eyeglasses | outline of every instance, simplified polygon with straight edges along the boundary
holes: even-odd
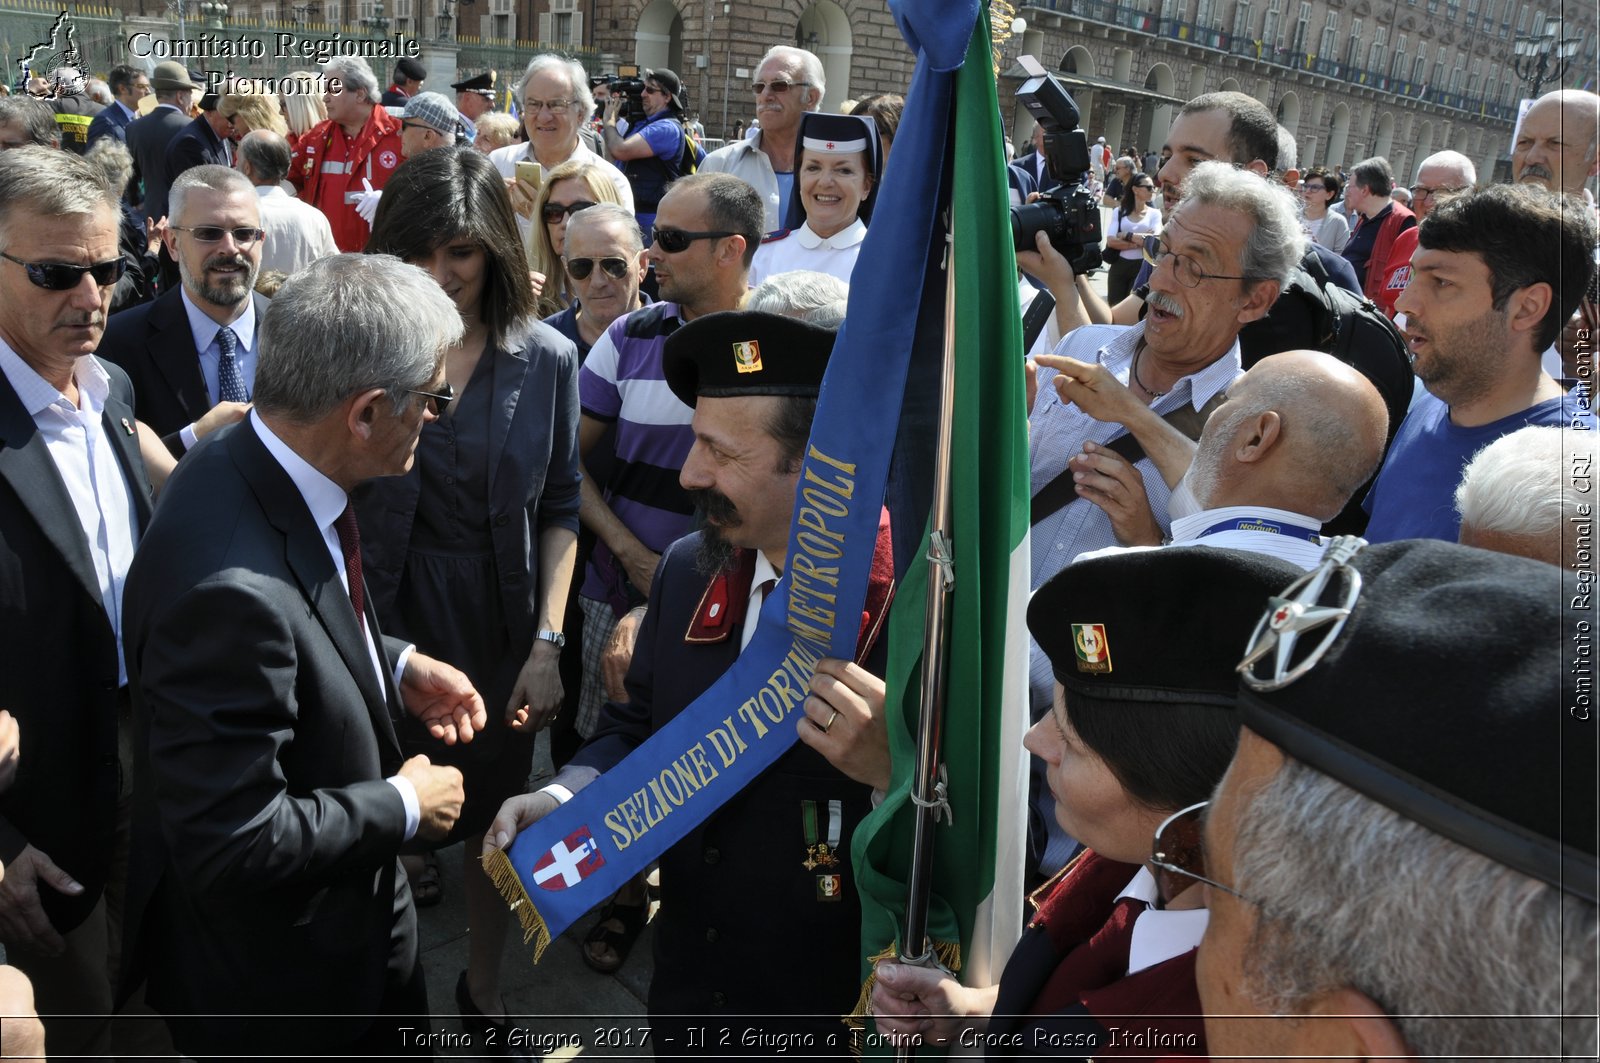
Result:
[[[577,201],[570,204],[547,203],[542,210],[542,216],[545,222],[552,224],[560,223],[567,216],[596,205],[593,201]]]
[[[646,84],[642,90],[642,93],[647,93],[661,95],[669,95],[664,89],[656,85]]]
[[[1428,186],[1420,184],[1415,184],[1409,187],[1414,198],[1433,197],[1441,195],[1453,195],[1466,191],[1468,186]]]
[[[673,229],[663,229],[657,228],[654,233],[654,244],[664,252],[671,254],[681,253],[696,241],[708,239],[717,239],[741,234],[727,231],[692,232]]]
[[[809,87],[812,83],[801,81],[790,81],[786,79],[775,79],[769,82],[756,81],[752,83],[751,88],[754,94],[759,95],[769,89],[775,94],[781,95],[787,93],[793,86],[802,86]]]
[[[446,381],[439,392],[432,392],[416,389],[406,389],[408,393],[425,398],[434,415],[442,416],[455,395],[453,387]]]
[[[201,226],[189,227],[169,225],[170,229],[189,232],[198,243],[219,243],[225,235],[231,235],[235,244],[240,247],[246,247],[263,238],[265,234],[262,229],[255,227],[246,227],[228,228],[217,226]]]
[[[1173,261],[1175,274],[1182,286],[1195,289],[1203,280],[1215,279],[1246,280],[1259,280],[1265,278],[1249,275],[1232,275],[1210,274],[1202,271],[1192,258],[1172,251],[1159,236],[1151,235],[1143,240],[1142,254],[1144,259],[1154,269],[1169,258]]]
[[[104,287],[117,283],[125,271],[125,259],[119,258],[86,266],[62,263],[30,263],[6,253],[0,252],[0,257],[24,267],[28,279],[37,287],[52,291],[66,291],[77,287],[85,274],[92,276],[97,286]]]
[[[548,110],[553,113],[558,113],[569,110],[575,103],[575,99],[562,99],[542,100],[529,98],[523,101],[524,110],[529,114],[537,113],[544,110]]]
[[[630,264],[626,259],[618,257],[609,257],[601,259],[581,258],[565,259],[569,275],[575,280],[581,281],[589,277],[597,264],[606,274],[615,279],[622,279],[628,274]]]
[[[1306,182],[1301,187],[1311,191],[1326,191],[1328,187],[1323,184]]]
[[[1215,881],[1204,874],[1203,837],[1203,813],[1211,802],[1204,801],[1180,810],[1167,818],[1156,829],[1152,846],[1151,863],[1157,868],[1203,884],[1254,905],[1254,901],[1232,888]]]
[[[402,129],[408,129],[415,128],[437,133],[440,132],[430,125],[419,121],[402,121]]]

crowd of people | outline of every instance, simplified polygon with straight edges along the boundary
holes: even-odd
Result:
[[[798,475],[860,248],[884,197],[902,98],[876,95],[824,114],[825,71],[811,51],[777,45],[754,68],[750,132],[709,153],[673,70],[644,70],[637,98],[558,55],[535,56],[512,88],[519,120],[494,113],[492,74],[427,92],[422,65],[402,59],[386,91],[362,58],[329,60],[326,95],[207,92],[180,62],[109,71],[107,104],[90,115],[79,72],[0,100],[0,630],[10,656],[0,675],[0,1008],[7,1053],[393,1057],[449,1003],[421,974],[417,911],[441,898],[436,851],[459,843],[470,945],[452,1002],[479,1051],[520,1056],[500,971],[511,916],[479,862],[618,765],[733,666],[784,571]],[[1591,650],[1592,539],[1593,385],[1600,96],[1562,89],[1535,101],[1518,128],[1510,184],[1488,184],[1452,150],[1422,159],[1406,205],[1387,159],[1299,171],[1294,140],[1252,96],[1205,93],[1181,107],[1159,152],[1093,145],[1085,184],[1105,209],[1105,290],[1045,237],[1016,253],[1021,304],[1051,306],[1025,356],[1031,491],[1029,923],[996,985],[964,985],[951,971],[884,959],[864,996],[879,1033],[992,1054],[1379,1057],[1579,1056],[1594,1045],[1597,934]],[[834,862],[891,782],[881,634],[897,571],[886,514],[854,660],[820,660],[797,719],[797,745],[605,903],[581,943],[587,965],[614,973],[654,919],[649,1007],[656,1054],[717,1055],[716,1030],[737,1021],[793,1043],[833,1044],[861,994],[860,898],[795,872],[797,807]],[[1006,172],[1015,206],[1057,190],[1042,132]],[[529,792],[536,734],[548,731],[555,777]]]

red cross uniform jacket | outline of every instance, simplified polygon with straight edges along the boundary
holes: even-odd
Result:
[[[1139,867],[1109,860],[1089,850],[1071,862],[1058,879],[1034,893],[1035,913],[1005,968],[986,1038],[989,1057],[1042,1055],[1054,1059],[1204,1057],[1205,1051],[1203,1020],[1195,977],[1195,951],[1191,949],[1128,975],[1134,916],[1118,898]]]
[[[381,107],[374,107],[359,135],[352,141],[338,124],[326,119],[299,139],[289,177],[302,200],[322,211],[329,221],[340,252],[360,252],[366,245],[371,229],[355,210],[354,195],[365,193],[364,180],[375,190],[381,190],[401,161],[401,122]]]

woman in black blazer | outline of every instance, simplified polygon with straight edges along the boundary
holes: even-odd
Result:
[[[439,147],[408,160],[390,177],[366,252],[392,254],[429,271],[456,303],[466,328],[462,343],[444,353],[450,397],[435,396],[441,417],[424,428],[408,475],[369,483],[357,493],[366,579],[384,631],[413,640],[419,649],[465,670],[489,706],[491,726],[469,745],[445,747],[417,728],[401,734],[408,753],[459,766],[465,775],[466,807],[448,843],[462,841],[471,946],[469,964],[457,983],[456,998],[470,1029],[494,1026],[497,1034],[478,1043],[507,1046],[498,970],[510,914],[479,864],[483,833],[504,799],[525,789],[536,732],[549,724],[561,705],[560,628],[574,561],[579,509],[577,355],[573,343],[537,320],[525,252],[502,178],[480,153]]]

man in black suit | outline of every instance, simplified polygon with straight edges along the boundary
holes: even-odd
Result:
[[[410,890],[397,858],[403,844],[444,837],[464,801],[460,772],[417,756],[403,762],[393,723],[402,706],[446,743],[468,739],[487,722],[482,700],[461,672],[380,634],[361,579],[359,535],[347,492],[362,480],[407,471],[422,427],[445,404],[443,350],[459,340],[463,326],[454,305],[428,274],[389,257],[346,255],[321,259],[283,287],[264,323],[252,416],[187,458],[168,486],[129,577],[126,602],[127,656],[135,703],[136,848],[130,889],[128,947],[148,976],[148,999],[169,1016],[179,1051],[198,1058],[243,1052],[265,1056],[397,1053],[403,1025],[425,1030],[426,1001]]]
[[[208,164],[187,170],[174,181],[169,198],[172,213],[165,236],[166,248],[178,265],[182,283],[156,300],[113,315],[97,353],[126,370],[133,385],[138,418],[156,431],[175,456],[180,456],[209,430],[242,418],[253,389],[259,346],[259,329],[269,301],[253,291],[263,248],[258,199],[249,180],[236,170]]]
[[[121,648],[123,583],[150,512],[150,491],[133,426],[132,392],[124,373],[91,357],[101,337],[106,306],[123,263],[118,250],[119,206],[93,168],[73,153],[30,147],[0,153],[0,571],[0,705],[16,717],[28,745],[14,783],[0,798],[0,937],[10,962],[33,978],[38,1009],[46,1019],[52,1055],[102,1054],[112,1050],[108,1023],[120,936],[130,788],[118,764],[129,713]]]
[[[166,166],[170,179],[175,181],[182,173],[195,166],[206,165],[232,166],[231,121],[219,111],[220,93],[207,93],[199,99],[200,113],[169,142],[166,149]],[[171,208],[169,191],[169,214]]]
[[[126,142],[126,128],[139,117],[137,109],[140,100],[152,92],[149,76],[143,71],[125,64],[113,67],[108,76],[108,84],[113,96],[113,103],[102,110],[91,122],[88,131],[88,145],[92,146],[94,142],[104,136],[111,136],[120,142]]]
[[[734,1045],[743,1028],[810,1036],[825,1046],[859,992],[860,906],[848,868],[823,874],[843,887],[823,892],[800,836],[805,807],[817,811],[817,841],[847,852],[854,829],[871,808],[870,791],[888,786],[889,762],[883,719],[867,710],[866,691],[879,690],[885,650],[876,638],[893,583],[885,521],[857,650],[859,664],[827,658],[818,665],[797,746],[660,857],[662,902],[654,933],[655,965],[648,1001],[656,1055],[715,1054],[717,1030],[734,1022]],[[507,801],[489,830],[485,845],[499,847],[617,764],[711,687],[753,637],[764,597],[785,564],[796,483],[833,334],[830,330],[764,312],[724,312],[694,319],[666,340],[665,382],[693,408],[696,440],[679,476],[708,525],[668,547],[656,572],[627,677],[628,700],[605,705],[598,730],[545,789]],[[748,975],[775,951],[790,964],[781,996]],[[759,347],[763,363],[741,372],[730,353],[746,342]],[[700,1048],[689,1031],[703,1025],[714,1031]],[[778,925],[761,924],[768,911],[783,913]]]
[[[172,140],[191,123],[190,112],[201,90],[189,77],[181,63],[166,61],[157,65],[151,81],[157,104],[150,113],[129,123],[126,134],[126,142],[135,164],[134,180],[143,186],[143,213],[148,218],[158,220],[166,216],[168,191],[174,174],[169,171],[166,150]]]

